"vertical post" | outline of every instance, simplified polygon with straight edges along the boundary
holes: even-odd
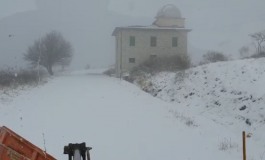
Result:
[[[68,146],[64,146],[64,154],[68,154],[69,160],[86,160],[86,152],[87,154],[87,159],[90,160],[89,150],[93,149],[90,147],[86,147],[86,145],[84,142],[79,144],[78,143],[74,144],[70,143],[69,144]]]
[[[244,130],[242,134],[243,142],[243,160],[246,160],[246,137],[245,132]]]
[[[122,52],[122,44],[123,46],[122,41],[122,29],[121,31],[120,34],[121,32],[120,37],[121,35],[120,42],[120,76],[119,74],[121,80],[122,78],[122,57],[123,59]]]
[[[81,160],[81,154],[79,149],[75,149],[74,151],[73,160]]]

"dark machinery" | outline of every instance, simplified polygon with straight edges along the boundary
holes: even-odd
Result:
[[[76,144],[69,143],[69,145],[64,147],[64,154],[68,154],[69,160],[90,160],[90,155],[89,151],[93,148],[89,147],[86,147],[86,144],[84,143],[79,143],[81,144],[75,143]]]

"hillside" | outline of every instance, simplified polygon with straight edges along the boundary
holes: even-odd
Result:
[[[168,160],[183,159],[196,160],[194,159],[223,160],[242,159],[241,146],[241,132],[245,130],[253,135],[247,141],[248,159],[257,160],[264,160],[265,142],[264,131],[265,127],[262,115],[264,115],[264,92],[261,87],[264,80],[264,59],[248,60],[219,63],[201,66],[188,70],[184,79],[175,79],[177,73],[162,73],[150,78],[157,90],[162,90],[156,94],[160,99],[154,97],[144,92],[134,85],[122,80],[94,73],[90,74],[82,72],[68,73],[50,78],[46,84],[33,88],[28,88],[17,92],[17,95],[4,102],[0,99],[0,126],[5,125],[23,136],[40,147],[44,149],[44,140],[47,151],[59,160],[67,159],[68,157],[62,154],[64,145],[70,143],[85,142],[92,147],[91,156],[92,160],[121,160],[150,159],[157,160],[164,159]],[[246,123],[247,117],[252,125]],[[246,104],[245,110],[241,107]]]
[[[253,134],[253,136],[257,142],[261,139],[265,139],[263,132],[265,128],[265,92],[264,88],[265,78],[265,58],[260,59],[253,59],[214,63],[200,66],[175,73],[169,73],[165,72],[157,74],[148,79],[152,85],[152,93],[154,96],[178,106],[178,111],[186,112],[195,115],[199,115],[204,117],[211,121],[226,127],[228,129],[237,132],[241,130],[245,130]],[[261,145],[265,145],[263,141]]]

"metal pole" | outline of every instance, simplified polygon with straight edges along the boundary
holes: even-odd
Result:
[[[86,160],[86,152],[87,154],[87,160],[90,160],[90,157],[89,150],[93,149],[90,147],[86,147],[86,145],[84,142],[79,144],[77,143],[73,144],[71,143],[70,142],[68,146],[64,146],[64,154],[68,154],[68,159],[70,160]],[[73,159],[72,158],[73,156]]]
[[[73,157],[74,157],[73,160],[81,160],[81,156],[80,151],[79,149],[75,149]]]
[[[243,160],[246,160],[246,137],[245,132],[244,130],[242,134],[243,142]]]

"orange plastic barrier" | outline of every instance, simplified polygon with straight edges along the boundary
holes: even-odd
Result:
[[[0,127],[0,144],[1,148],[0,153],[0,160],[26,160],[22,158],[24,157],[27,158],[30,160],[56,160],[55,158],[50,155],[39,148],[28,141],[11,130],[4,126],[2,127]],[[15,154],[17,158],[10,158],[10,153],[17,153]]]

